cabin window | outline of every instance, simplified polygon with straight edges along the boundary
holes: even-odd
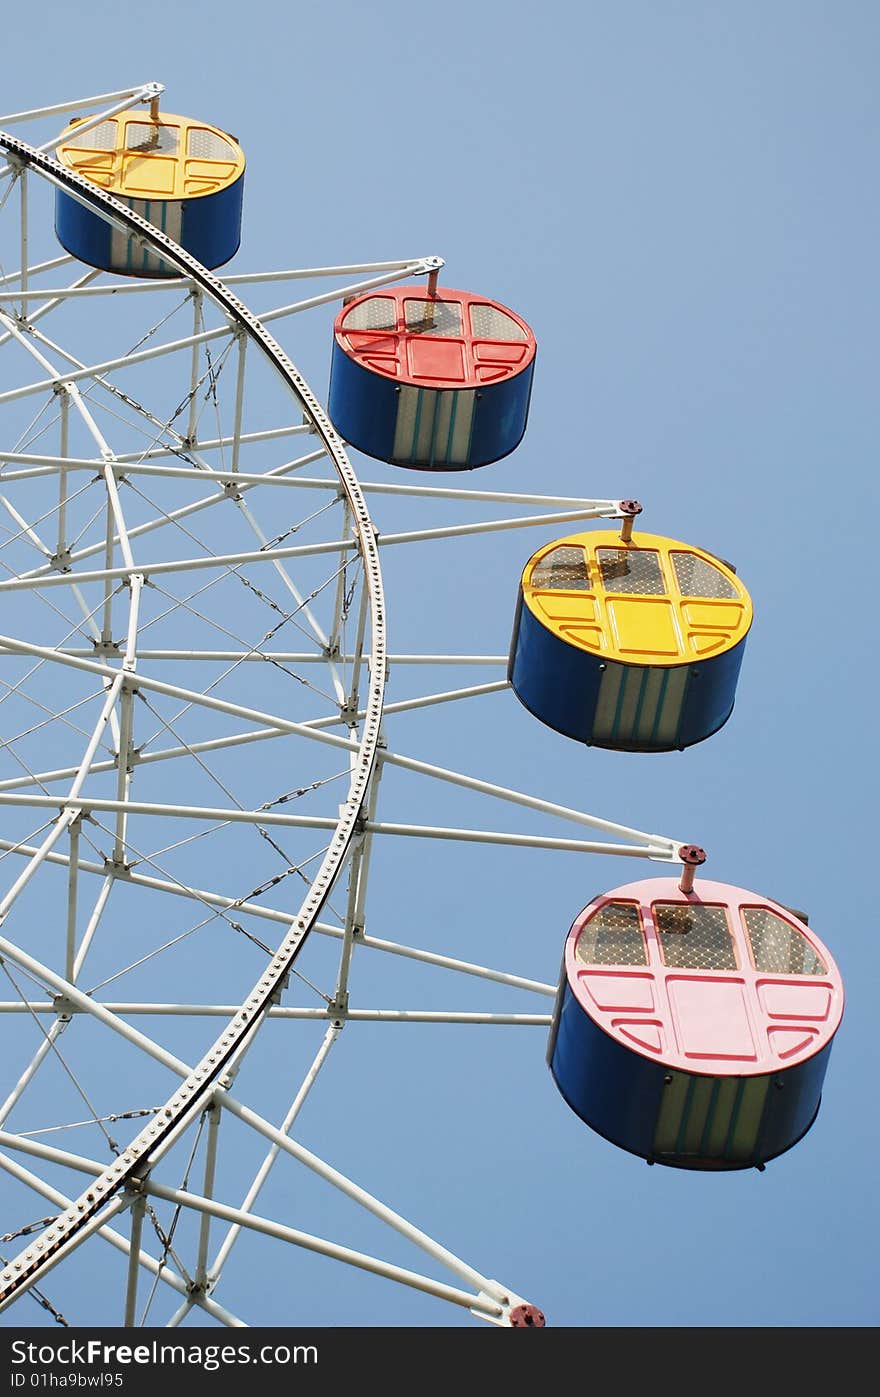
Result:
[[[664,595],[667,591],[662,574],[658,552],[651,550],[634,550],[623,548],[597,548],[596,553],[601,579],[606,592],[634,595]]]
[[[107,120],[80,135],[74,134],[65,139],[64,146],[71,147],[107,151],[115,150],[117,123],[111,120]]]
[[[354,305],[345,318],[344,325],[346,331],[371,330],[383,330],[394,331],[397,327],[397,306],[395,300],[390,297],[374,296]]]
[[[152,123],[130,122],[126,128],[125,146],[127,151],[142,154],[176,154],[179,146],[179,131],[177,127],[157,125]]]
[[[426,334],[442,337],[460,337],[462,333],[461,303],[434,299],[406,299],[404,303],[405,311],[406,329],[411,334]]]
[[[720,599],[735,598],[739,595],[735,586],[714,564],[692,553],[674,552],[671,555],[677,583],[681,594],[688,597]]]
[[[682,968],[709,970],[735,970],[737,966],[736,953],[725,910],[719,906],[672,904],[654,904],[653,913],[664,965]]]
[[[223,137],[212,131],[202,128],[191,128],[188,134],[188,156],[197,159],[215,161],[236,161],[237,154],[232,144]]]
[[[801,932],[767,908],[745,908],[743,914],[754,965],[757,970],[765,973],[807,975],[827,975],[827,967]]]
[[[587,964],[644,965],[648,964],[646,945],[642,930],[638,906],[632,903],[610,902],[593,915],[582,929],[576,941],[575,954],[577,961]]]
[[[571,546],[560,546],[552,550],[539,560],[532,571],[531,584],[534,589],[568,590],[591,591],[585,554],[582,548]]]
[[[510,315],[494,306],[479,304],[470,306],[470,316],[473,336],[478,339],[502,341],[525,341],[527,336],[524,330]]]

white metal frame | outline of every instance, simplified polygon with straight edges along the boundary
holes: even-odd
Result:
[[[61,702],[51,717],[86,735],[78,761],[0,779],[0,809],[9,814],[32,809],[39,834],[0,841],[0,856],[25,861],[0,902],[0,922],[6,922],[37,875],[54,866],[67,876],[67,918],[61,962],[52,967],[11,936],[0,935],[0,958],[24,978],[16,998],[0,1000],[0,1015],[50,1025],[16,1082],[0,1090],[0,1170],[51,1201],[59,1215],[0,1272],[0,1309],[17,1300],[87,1240],[103,1239],[129,1256],[122,1322],[140,1323],[138,1284],[143,1269],[182,1297],[168,1324],[178,1325],[194,1306],[225,1326],[246,1323],[212,1298],[242,1229],[335,1258],[507,1325],[522,1298],[461,1259],[292,1137],[292,1126],[341,1032],[351,1021],[547,1026],[549,1012],[441,1011],[350,1004],[353,953],[401,957],[548,998],[556,988],[524,976],[366,934],[365,903],[375,837],[470,842],[679,862],[682,840],[648,833],[389,749],[383,719],[399,712],[462,701],[507,688],[505,677],[385,703],[387,665],[505,666],[506,655],[388,653],[380,555],[385,548],[592,519],[627,518],[623,502],[357,480],[342,443],[307,383],[265,327],[274,321],[404,278],[438,274],[438,257],[216,278],[129,209],[51,159],[57,137],[36,148],[0,131],[0,202],[20,188],[20,269],[0,272],[0,340],[33,361],[35,378],[0,393],[0,411],[49,398],[58,403],[60,447],[56,452],[0,442],[0,500],[13,526],[12,541],[26,540],[42,561],[0,580],[0,592],[42,605],[64,617],[66,630],[52,646],[12,633],[0,635],[0,654],[32,663],[21,683],[6,688],[32,702],[26,679],[43,665],[93,684],[99,700],[91,728],[82,729]],[[274,925],[280,938],[257,979],[234,1004],[97,998],[82,986],[82,972],[115,884],[190,900],[217,917],[236,913]],[[5,1126],[68,1026],[84,1014],[172,1074],[179,1083],[109,1166]],[[181,758],[204,764],[209,754],[291,735],[340,754],[349,788],[336,812],[324,815],[245,807],[228,794],[224,805],[138,800],[137,770]],[[166,874],[155,856],[141,859],[128,826],[141,816],[208,827],[251,826],[270,839],[301,829],[326,833],[326,846],[298,910],[194,886]],[[274,576],[313,649],[201,646],[188,650],[144,643],[143,597],[165,580],[211,577],[245,576]],[[31,202],[26,181],[36,175],[149,245],[180,272],[172,282],[138,282],[78,274],[71,285],[39,289],[38,280],[73,260],[55,256],[29,267]],[[253,1210],[270,1171],[281,1156],[293,1157],[415,1244],[455,1277],[454,1286],[293,1228]],[[86,365],[35,326],[60,307],[165,296],[170,289],[193,300],[192,333]],[[601,839],[393,821],[379,814],[380,777],[389,766],[602,834]],[[297,721],[279,713],[159,678],[151,666],[177,660],[198,666],[270,664],[324,668],[332,691],[333,711]],[[232,1093],[233,1078],[264,1020],[325,1020],[327,1032],[276,1127]],[[97,387],[130,406],[136,369],[176,354],[188,359],[185,431],[142,410],[153,435],[142,451],[114,453],[91,401]],[[182,557],[144,556],[141,541],[231,498],[257,547]],[[528,507],[527,514],[377,535],[365,501],[368,495]],[[245,500],[270,486],[272,499],[343,501],[342,527],[335,537],[291,544],[266,536]],[[187,742],[165,721],[172,745],[142,751],[135,741],[135,707],[154,697],[242,722],[241,730]],[[215,1199],[215,1174],[225,1115],[232,1115],[266,1141],[267,1151],[239,1206]],[[318,1009],[280,1002],[301,950],[311,933],[341,947],[334,991]],[[290,396],[290,422],[258,431],[246,430],[244,412],[250,361],[257,353],[269,363]],[[196,396],[213,375],[203,356],[215,344],[232,347],[232,431],[200,435]],[[185,1061],[129,1021],[140,1016],[225,1020],[199,1061]],[[154,1197],[201,1217],[195,1257],[187,1266],[168,1241],[158,1262],[144,1244]],[[228,288],[326,276],[343,285],[254,316]],[[144,102],[155,112],[163,87],[153,84],[0,119],[0,125],[98,107],[90,124]],[[198,498],[135,524],[127,518],[121,485],[188,481]],[[201,1189],[168,1186],[156,1177],[161,1160],[201,1120],[205,1129]],[[104,536],[78,545],[66,532],[79,482],[101,481]],[[330,624],[322,625],[289,566],[327,556],[334,597]],[[246,447],[316,437],[319,446],[265,472],[241,469]],[[79,1195],[63,1193],[19,1161],[18,1155],[89,1176]],[[46,519],[29,518],[26,501],[31,482],[57,481],[57,504]],[[335,923],[321,918],[331,893],[347,868],[346,907]],[[343,630],[352,565],[361,579],[354,635]],[[85,928],[78,928],[78,888],[97,879],[98,892]],[[82,849],[96,827],[112,838],[112,854],[102,860]],[[93,456],[70,453],[73,417],[94,444]],[[126,1209],[132,1219],[128,1238],[109,1225]],[[125,644],[114,641],[120,599],[125,605]],[[316,460],[332,469],[326,478],[299,474]],[[207,305],[220,313],[222,325],[202,329]],[[96,779],[115,778],[113,795],[96,794]],[[212,1256],[210,1230],[220,1224],[228,1229]]]

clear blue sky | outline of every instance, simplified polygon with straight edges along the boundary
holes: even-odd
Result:
[[[159,0],[137,16],[86,0],[75,8],[51,3],[39,13],[18,6],[5,20],[4,110],[18,110],[156,78],[170,110],[200,115],[236,133],[248,156],[242,248],[229,271],[330,264],[439,253],[445,282],[507,302],[533,325],[539,346],[529,430],[517,453],[471,479],[476,487],[642,500],[644,528],[694,542],[736,563],[756,608],[733,717],[717,737],[681,755],[623,756],[580,748],[537,724],[508,693],[480,699],[458,716],[402,721],[393,738],[403,750],[626,823],[705,845],[711,875],[802,908],[841,966],[849,996],[815,1127],[795,1150],[758,1172],[709,1176],[646,1166],[593,1135],[566,1108],[546,1071],[542,1028],[352,1027],[302,1119],[299,1137],[562,1326],[875,1325],[877,1317],[877,939],[875,894],[876,574],[870,543],[877,457],[879,10],[859,0],[545,4],[266,3],[193,10]],[[540,852],[514,861],[467,850],[440,880],[430,849],[380,849],[367,929],[402,940],[454,945],[459,954],[552,982],[571,919],[596,892],[661,870],[633,861]],[[386,579],[393,646],[507,651],[519,567],[547,535],[539,530],[463,541],[426,560],[421,591],[389,550]],[[467,1315],[319,1260],[278,1258],[278,1273],[249,1271],[243,1246],[241,1271],[217,1296],[256,1324],[478,1324]],[[365,1247],[382,1243],[310,1183],[276,1189],[265,1205],[285,1221]],[[384,985],[371,966],[365,994],[388,1007],[477,1007],[453,981],[401,979],[394,965]],[[306,327],[289,321],[278,336],[325,398],[332,315],[319,311]],[[74,1322],[95,1322],[95,1307],[65,1290],[60,1271],[44,1287]],[[441,792],[437,817],[468,825],[483,807],[454,805]],[[367,479],[409,478],[354,455],[355,468]],[[489,808],[489,827],[535,828]],[[465,587],[479,580],[485,597],[464,616]],[[2,1323],[40,1322],[20,1305]],[[463,517],[424,506],[426,522]],[[406,693],[404,675],[393,676],[389,700]]]

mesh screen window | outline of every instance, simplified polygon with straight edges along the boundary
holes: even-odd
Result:
[[[653,916],[659,938],[663,960],[666,965],[681,968],[708,970],[737,970],[735,949],[724,907],[717,906],[675,904],[654,904]]]
[[[459,303],[428,299],[407,299],[404,304],[407,331],[412,334],[428,334],[440,337],[460,337],[462,333],[461,307]]]
[[[533,588],[590,591],[590,584],[585,555],[580,547],[562,546],[553,550],[540,560],[533,570],[531,581]]]
[[[191,158],[215,161],[227,161],[236,159],[236,153],[232,145],[222,137],[211,131],[199,128],[192,128],[188,135],[188,153]]]
[[[179,144],[179,131],[176,127],[160,126],[149,123],[128,123],[126,130],[126,149],[130,152],[146,154],[176,154]]]
[[[344,326],[346,330],[395,330],[397,326],[397,309],[395,299],[388,297],[374,296],[353,307],[345,319]]]
[[[73,135],[66,140],[64,144],[71,147],[107,151],[115,150],[116,140],[116,122],[108,120],[100,123],[94,128],[79,135]]]
[[[576,959],[584,964],[647,965],[647,952],[637,905],[623,902],[611,902],[591,917],[578,936],[575,951]]]
[[[827,974],[827,968],[806,939],[797,929],[766,908],[752,908],[742,910],[755,967],[759,972],[815,976]]]
[[[495,307],[487,305],[471,305],[470,312],[472,331],[474,338],[503,341],[524,341],[528,338],[522,328],[506,313]]]
[[[672,559],[677,583],[682,596],[718,599],[734,598],[738,596],[737,590],[730,581],[719,569],[707,561],[693,554],[682,552],[673,552]]]
[[[667,592],[660,565],[658,552],[651,550],[631,550],[623,548],[597,548],[596,554],[603,585],[606,591],[630,595],[663,595]]]

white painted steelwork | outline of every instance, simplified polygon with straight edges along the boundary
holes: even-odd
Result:
[[[386,743],[384,719],[503,695],[507,680],[460,684],[385,703],[387,666],[504,667],[506,655],[388,652],[380,554],[387,547],[469,539],[572,521],[626,516],[625,502],[381,481],[358,483],[342,442],[304,379],[265,325],[415,275],[436,279],[442,261],[432,257],[215,277],[122,204],[60,165],[49,154],[57,138],[35,146],[0,133],[8,165],[0,174],[0,208],[17,220],[13,245],[18,271],[0,270],[0,345],[33,362],[23,379],[5,378],[0,407],[18,427],[0,438],[3,622],[0,702],[16,700],[27,726],[3,740],[14,770],[0,781],[2,817],[40,822],[3,833],[0,852],[17,869],[0,901],[0,922],[19,912],[38,881],[52,872],[63,891],[58,943],[47,949],[3,925],[1,1022],[36,1032],[38,1046],[0,1087],[0,1171],[52,1203],[59,1216],[2,1266],[0,1308],[10,1305],[83,1244],[103,1239],[129,1258],[120,1306],[106,1321],[146,1324],[158,1282],[174,1292],[173,1328],[195,1309],[232,1328],[248,1322],[214,1298],[238,1238],[246,1232],[335,1259],[504,1324],[520,1299],[290,1136],[341,1034],[352,1024],[439,1025],[547,1028],[554,986],[524,974],[366,932],[367,887],[381,848],[398,840],[618,855],[676,862],[680,843],[400,752]],[[116,898],[136,894],[184,907],[245,937],[261,957],[260,977],[235,983],[235,1001],[200,1002],[196,985],[172,984],[176,999],[119,996],[115,981],[190,934],[183,933],[89,985],[85,980]],[[11,1127],[10,1118],[37,1089],[49,1063],[71,1072],[65,1043],[84,1025],[104,1034],[108,1053],[134,1051],[162,1084],[162,1103],[134,1103],[128,1117],[148,1120],[121,1146],[74,1077],[87,1124],[102,1130],[115,1157],[109,1166]],[[451,1272],[469,1291],[255,1213],[255,1202],[283,1157],[297,1161]],[[77,273],[68,287],[42,284],[47,274],[74,261],[35,248],[35,198],[48,182],[178,269],[179,278],[145,283]],[[356,963],[369,950],[376,966],[407,962],[539,998],[540,1012],[353,1003]],[[603,833],[601,840],[386,818],[388,770]],[[269,1036],[295,1021],[319,1025],[324,1038],[283,1100],[277,1127],[233,1092],[233,1082],[264,1024]],[[166,867],[166,858],[210,831],[255,831],[275,853],[279,872],[237,897],[224,890],[224,868],[209,888]],[[294,737],[300,763],[336,760],[338,767],[290,777],[295,789],[258,805],[239,798],[207,760]],[[126,353],[69,349],[42,329],[44,320],[152,305],[158,295],[161,317]],[[408,500],[527,507],[528,514],[376,533],[365,495],[397,504]],[[324,706],[316,716],[214,692],[226,674],[252,674],[256,663],[287,673]],[[262,1136],[267,1148],[235,1204],[214,1196],[229,1127]],[[202,614],[204,592],[231,578],[243,584],[270,618],[265,635],[239,637],[232,617]],[[343,285],[254,316],[228,288],[328,277]],[[82,129],[138,104],[158,102],[162,85],[152,84],[14,115],[15,122],[100,107]],[[198,773],[223,800],[142,799],[137,783],[170,763]],[[286,408],[275,425],[247,419],[250,376],[261,362],[284,389]],[[223,1019],[220,1035],[192,1058],[163,1041],[164,1025]],[[161,1199],[197,1219],[190,1260],[156,1223],[150,1199]],[[327,990],[310,985],[298,963],[311,934],[339,953]],[[140,384],[173,365],[182,398],[171,416],[143,402]],[[208,545],[191,530],[223,509],[257,546]],[[198,1183],[163,1184],[156,1173],[193,1136],[192,1159],[200,1151]],[[78,1196],[23,1167],[16,1154],[90,1176]],[[315,448],[259,471],[253,455],[310,434]],[[201,628],[190,649],[151,630],[168,616]],[[113,415],[136,427],[143,449],[113,449]],[[319,1006],[281,1003],[291,975],[324,1000]],[[277,841],[311,829],[321,838],[293,861]],[[206,724],[235,721],[242,727],[195,737],[180,725],[191,712]],[[42,752],[42,731],[69,739],[69,761]],[[153,486],[196,493],[163,506],[141,492]],[[138,831],[148,819],[170,842],[144,849]],[[290,877],[307,885],[298,908],[275,886]],[[281,625],[298,628],[302,649],[272,643]],[[315,521],[328,524],[317,542],[286,542]],[[344,912],[329,903],[341,871],[348,872]],[[274,808],[302,795],[314,796],[305,815]],[[108,1225],[124,1209],[132,1210],[129,1237]],[[296,500],[309,510],[301,520],[275,519]],[[100,491],[98,510],[80,527],[92,485]],[[332,479],[299,474],[315,461],[330,466]],[[189,333],[162,331],[180,309]],[[250,503],[270,498],[271,529]],[[38,761],[18,755],[25,739],[36,745]],[[225,422],[218,407],[218,384],[229,397]],[[80,1121],[46,1125],[46,1131],[74,1130]],[[33,618],[57,626],[50,639]],[[196,680],[175,683],[179,666]],[[279,938],[267,945],[251,927]],[[146,1270],[154,1289],[138,1289]],[[31,680],[52,676],[38,693]]]

